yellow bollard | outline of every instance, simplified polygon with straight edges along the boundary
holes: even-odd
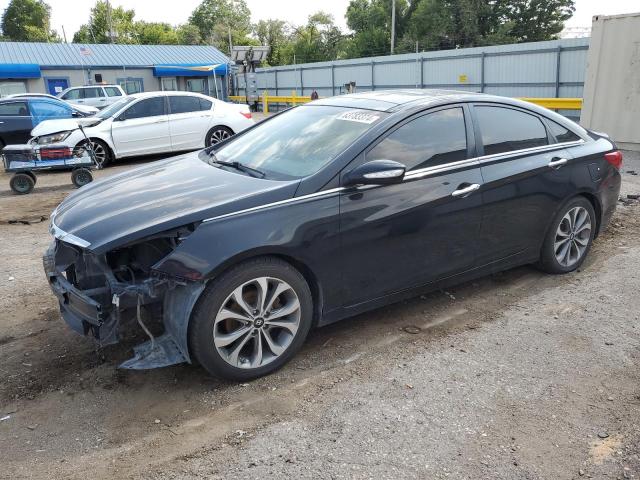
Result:
[[[269,113],[269,109],[268,102],[269,104],[268,95],[268,91],[266,90],[264,91],[263,92],[263,98],[262,96],[263,104],[263,112],[264,114],[268,114]]]

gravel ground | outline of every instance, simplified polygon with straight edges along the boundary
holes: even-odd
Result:
[[[377,478],[542,479],[603,478],[640,479],[640,347],[640,222],[638,201],[621,202],[610,229],[598,239],[581,271],[563,276],[547,276],[527,266],[375,311],[313,332],[305,347],[287,367],[271,376],[242,385],[210,379],[199,367],[181,366],[146,372],[122,372],[114,369],[138,340],[133,336],[118,346],[96,351],[90,341],[72,334],[60,319],[42,273],[40,255],[48,243],[46,216],[70,190],[68,173],[40,176],[35,193],[21,197],[10,195],[7,175],[0,175],[0,243],[3,247],[0,286],[0,478],[133,478],[137,479],[250,478]],[[640,154],[626,155],[623,195],[640,193],[640,165]],[[136,165],[132,162],[97,173],[107,174]]]

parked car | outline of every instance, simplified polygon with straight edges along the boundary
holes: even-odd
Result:
[[[615,209],[621,182],[622,155],[606,135],[588,131],[554,112],[514,99],[462,92],[411,90],[354,94],[319,100],[275,115],[231,139],[200,152],[144,166],[83,187],[60,204],[51,217],[52,244],[44,258],[46,273],[65,320],[78,332],[95,336],[101,344],[116,342],[121,331],[120,319],[144,304],[163,318],[164,334],[135,348],[135,357],[121,365],[125,368],[148,368],[196,360],[212,374],[243,381],[266,374],[284,365],[303,343],[311,327],[320,326],[424,292],[532,262],[548,273],[566,273],[581,267],[595,238],[607,225]]]
[[[44,120],[51,119],[66,119],[84,117],[82,113],[75,111],[73,107],[57,99],[25,97],[26,98],[7,98],[0,100],[0,148],[10,144],[26,144],[31,137],[31,130]]]
[[[76,111],[80,113],[85,116],[89,116],[94,115],[100,110],[96,108],[88,105],[83,105],[67,102],[53,95],[42,93],[22,93],[18,94],[12,94],[3,98],[22,98],[26,97],[37,98],[46,98],[67,103],[69,105]]]
[[[101,109],[116,102],[128,94],[118,85],[87,85],[89,86],[71,87],[66,89],[61,92],[58,97],[68,102],[83,105],[87,105]]]
[[[229,104],[197,93],[164,91],[135,94],[124,98],[98,113],[95,117],[83,120],[86,135],[91,139],[97,161],[103,165],[120,158],[176,151],[184,151],[202,148],[221,141],[254,124],[247,105]],[[68,132],[61,129],[59,136],[53,139],[56,143],[62,143],[73,148],[80,148],[86,143],[81,131]],[[51,137],[33,139],[38,143],[53,141]]]

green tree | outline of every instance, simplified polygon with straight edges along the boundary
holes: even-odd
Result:
[[[412,12],[407,20],[405,33],[401,44],[406,48],[411,48],[417,40],[421,49],[456,48],[554,39],[562,29],[565,21],[570,18],[574,10],[574,0],[415,0],[411,6]]]
[[[353,32],[346,49],[348,57],[362,57],[389,54],[391,41],[391,14],[392,4],[391,0],[351,0],[348,6],[346,14],[347,25]],[[411,6],[406,0],[396,0],[396,39],[402,38],[405,26],[412,11]]]
[[[341,31],[334,23],[332,15],[324,12],[318,12],[309,16],[307,24],[301,27],[295,28],[292,37],[292,53],[295,54],[295,59],[297,63],[320,61],[334,60],[342,56],[342,50],[344,43],[344,37]]]
[[[266,62],[269,65],[273,66],[287,64],[292,57],[292,42],[291,40],[292,28],[286,21],[272,19],[260,20],[254,27],[254,33],[261,45],[270,47]]]
[[[572,16],[575,10],[575,0],[497,0],[494,7],[495,15],[499,20],[501,28],[496,29],[496,33],[504,34],[517,42],[525,42],[555,39],[562,30],[566,21]]]
[[[166,23],[162,23],[138,21],[134,23],[134,27],[137,43],[144,44],[158,44],[179,44],[179,38],[176,30],[170,25]]]
[[[49,5],[41,0],[11,0],[3,14],[1,22],[1,26],[3,35],[7,40],[14,41],[23,41],[42,42],[61,41],[55,31],[50,29],[50,19],[51,9]]]
[[[257,44],[257,40],[250,38],[252,28],[250,18],[250,11],[246,4],[245,0],[203,0],[201,4],[194,10],[188,22],[197,27],[204,42],[213,44],[225,53],[229,51],[229,30],[231,33],[233,45],[244,45]]]
[[[119,43],[127,44],[132,43],[138,43],[135,30],[134,19],[135,14],[134,10],[126,10],[122,7],[110,8],[106,1],[102,0],[98,0],[92,9],[88,23],[81,26],[74,36],[73,41],[77,43]]]
[[[194,25],[188,23],[179,26],[176,30],[176,34],[178,39],[178,43],[182,45],[198,45],[202,43],[202,38],[199,29]]]

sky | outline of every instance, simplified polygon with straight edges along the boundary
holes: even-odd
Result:
[[[322,0],[322,2],[294,0],[246,0],[252,14],[252,21],[270,18],[278,18],[294,24],[304,24],[309,15],[320,9],[333,14],[337,24],[346,30],[346,23],[344,17],[349,0]],[[112,5],[135,9],[137,20],[166,22],[174,25],[186,22],[194,8],[199,4],[201,0],[112,0]],[[52,8],[52,26],[62,37],[62,26],[66,32],[67,39],[71,41],[73,34],[88,19],[91,7],[96,3],[92,0],[46,0]],[[640,11],[640,0],[576,0],[576,11],[573,18],[566,24],[570,27],[590,27],[591,17],[595,15],[610,15]],[[0,0],[0,11],[5,9],[10,0]]]

